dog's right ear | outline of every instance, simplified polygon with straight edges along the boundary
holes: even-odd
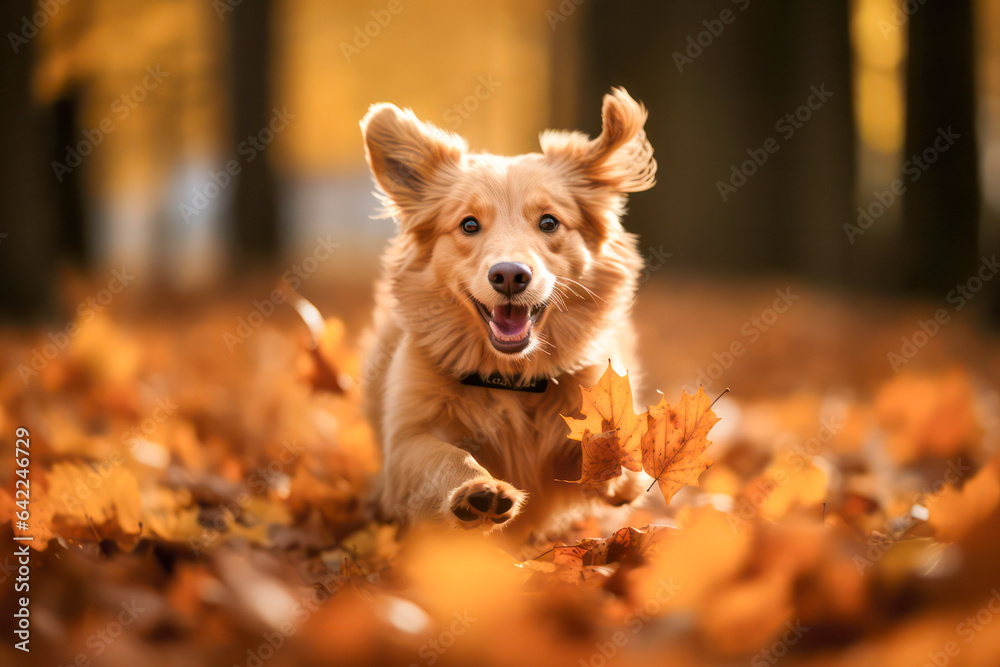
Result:
[[[401,222],[428,209],[429,205],[442,194],[448,173],[457,171],[467,147],[464,141],[456,135],[419,120],[409,109],[403,110],[391,104],[381,103],[372,106],[361,122],[367,161],[378,186],[385,196],[381,198],[388,214]]]

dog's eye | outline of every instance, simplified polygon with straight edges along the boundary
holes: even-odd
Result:
[[[547,214],[542,216],[539,223],[539,227],[542,231],[550,233],[555,231],[559,225],[559,221],[550,215]]]
[[[480,223],[472,216],[464,218],[460,225],[461,230],[469,235],[477,233],[480,229]]]

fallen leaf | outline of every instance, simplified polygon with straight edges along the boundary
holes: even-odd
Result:
[[[896,463],[905,463],[929,455],[944,459],[955,455],[963,449],[981,441],[981,430],[976,418],[971,381],[963,370],[954,369],[936,376],[902,373],[880,389],[875,405],[879,423],[886,433],[886,450]]]
[[[809,508],[817,506],[827,497],[828,478],[824,472],[812,464],[803,465],[801,461],[784,456],[773,464],[758,478],[749,484],[742,494],[745,499],[749,499],[751,505],[758,508],[762,518],[770,520],[787,515],[793,508]]]
[[[700,387],[693,397],[684,390],[678,407],[671,407],[663,397],[658,405],[650,406],[647,416],[647,428],[641,439],[642,461],[643,469],[657,481],[667,503],[680,488],[686,485],[698,486],[699,475],[714,462],[703,453],[711,443],[707,438],[708,431],[720,420],[711,409],[711,401]]]
[[[574,545],[558,544],[534,558],[519,564],[522,568],[546,575],[553,575],[559,580],[573,585],[596,581],[605,581],[615,571],[607,565],[645,557],[655,545],[665,537],[669,528],[662,526],[647,526],[641,528],[623,527],[607,538],[584,538]]]
[[[133,544],[141,532],[141,517],[142,503],[137,480],[133,474],[122,466],[106,464],[102,467],[68,462],[53,463],[52,469],[45,477],[46,492],[32,505],[32,523],[33,547],[39,550],[45,549],[49,541],[57,537],[86,537],[115,539],[124,544]]]
[[[946,486],[939,493],[929,496],[926,501],[929,512],[928,522],[940,538],[949,541],[955,541],[961,538],[993,512],[1000,501],[1000,459],[996,459],[983,468],[959,490],[952,486]]]
[[[670,529],[662,526],[646,526],[642,528],[625,527],[618,530],[609,537],[596,543],[583,553],[582,559],[583,565],[603,565],[645,555],[655,544],[665,536]]]
[[[581,387],[583,419],[563,418],[571,430],[568,437],[582,442],[584,453],[584,465],[590,459],[590,474],[602,477],[605,481],[621,474],[620,465],[638,473],[642,468],[639,449],[642,432],[643,421],[634,411],[631,389],[627,375],[619,376],[609,363],[607,369],[597,384],[590,389]],[[580,481],[594,482],[585,470]],[[588,431],[591,435],[589,441],[584,441]]]
[[[650,566],[637,571],[637,590],[643,598],[666,586],[671,590],[670,596],[658,608],[658,613],[694,608],[722,584],[729,581],[743,568],[751,551],[754,528],[750,525],[733,524],[730,516],[709,506],[704,506],[693,509],[687,508],[678,516],[679,527],[650,554]]]
[[[628,456],[623,451],[618,429],[595,434],[586,429],[581,442],[582,454],[582,466],[581,479],[572,481],[579,483],[597,485],[621,475],[623,457]]]

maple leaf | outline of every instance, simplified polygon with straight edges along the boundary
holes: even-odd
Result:
[[[650,406],[647,415],[647,428],[641,439],[642,465],[644,470],[657,481],[667,503],[680,488],[686,485],[698,486],[699,475],[714,462],[703,453],[711,443],[707,438],[708,431],[720,420],[711,409],[712,402],[700,387],[698,392],[692,396],[683,391],[680,403],[672,408],[663,397],[658,405]]]
[[[600,576],[602,580],[607,578],[607,570],[600,569],[613,563],[642,558],[674,529],[661,526],[648,525],[641,528],[623,527],[607,538],[583,538],[577,544],[567,545],[557,543],[552,548],[530,560],[522,562],[519,566],[545,574],[555,574],[560,580],[570,583],[583,583]]]
[[[46,549],[49,542],[59,537],[71,539],[112,538],[122,546],[134,546],[142,531],[141,515],[143,506],[138,481],[134,474],[125,468],[113,467],[104,475],[96,473],[94,468],[87,464],[70,462],[57,462],[43,475],[45,491],[32,506],[33,548],[40,551]]]
[[[643,422],[634,410],[631,390],[627,375],[621,376],[614,372],[610,360],[607,369],[596,385],[590,389],[581,387],[582,395],[582,420],[562,416],[571,430],[568,438],[581,441],[583,452],[583,473],[579,482],[598,483],[620,475],[622,466],[636,472],[642,469],[639,447],[643,431]]]
[[[629,527],[623,527],[607,538],[600,541],[592,546],[582,555],[581,559],[584,565],[602,565],[642,556],[660,540],[667,535],[670,529],[662,526],[652,526],[648,525],[641,528]]]
[[[623,451],[618,428],[602,433],[592,433],[588,430],[584,431],[581,443],[582,451],[582,466],[581,479],[572,481],[580,483],[597,485],[621,475],[622,459],[631,459],[631,454]]]

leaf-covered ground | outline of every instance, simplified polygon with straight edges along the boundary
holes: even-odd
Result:
[[[713,407],[720,420],[709,433],[711,465],[695,487],[678,490],[668,506],[655,486],[632,515],[568,521],[528,546],[452,531],[400,530],[368,520],[364,496],[380,457],[358,406],[357,336],[366,323],[369,287],[363,284],[316,301],[322,312],[346,323],[329,327],[317,353],[307,352],[307,328],[290,306],[278,304],[271,315],[250,316],[271,289],[246,287],[188,309],[151,294],[126,295],[100,311],[84,309],[71,333],[65,325],[0,333],[0,476],[4,542],[13,546],[15,503],[14,432],[20,426],[30,431],[31,654],[15,651],[11,632],[0,646],[0,662],[11,665],[603,665],[607,664],[1000,665],[1000,347],[970,313],[958,314],[901,363],[890,360],[933,314],[936,304],[869,302],[794,287],[795,300],[780,302],[785,285],[649,285],[642,289],[637,315],[645,365],[636,398],[653,406],[660,388],[669,403],[701,383],[710,397],[733,390]],[[7,627],[16,607],[14,546],[0,550],[0,598]]]

